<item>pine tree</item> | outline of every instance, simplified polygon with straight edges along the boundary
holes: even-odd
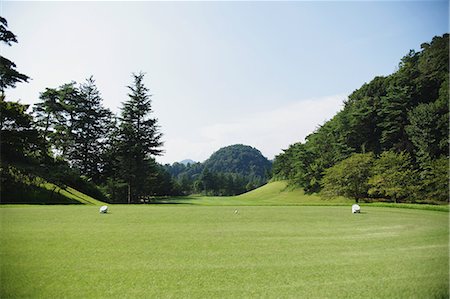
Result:
[[[149,89],[144,86],[144,73],[133,74],[134,81],[132,86],[128,86],[130,91],[128,100],[123,103],[117,140],[117,152],[122,179],[127,182],[128,191],[127,199],[128,203],[138,201],[145,195],[148,181],[152,169],[150,161],[151,157],[162,153],[161,147],[163,144],[161,140],[162,135],[159,131],[159,127],[157,123],[157,119],[149,116],[152,112],[151,105],[151,96],[149,93]]]
[[[80,170],[82,174],[98,183],[102,160],[106,139],[105,137],[110,127],[110,123],[112,114],[109,110],[103,107],[101,95],[95,84],[93,77],[89,77],[85,83],[80,85],[79,90],[79,101],[75,102],[73,107],[74,115],[72,122],[72,131],[70,132],[72,141],[72,146],[68,153],[68,157],[72,164]]]

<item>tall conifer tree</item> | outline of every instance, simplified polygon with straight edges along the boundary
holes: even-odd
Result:
[[[112,113],[102,105],[102,99],[99,91],[96,86],[93,77],[89,77],[85,83],[80,85],[79,90],[79,101],[75,103],[73,123],[71,135],[73,140],[73,146],[68,153],[70,161],[80,170],[82,174],[98,182],[100,170],[102,162],[102,154],[104,150],[106,135],[110,127],[109,123],[111,122]]]
[[[138,74],[133,74],[134,81],[132,85],[127,87],[130,91],[128,100],[124,102],[121,111],[121,116],[118,135],[118,152],[121,175],[122,179],[127,183],[128,191],[127,199],[128,203],[137,201],[146,195],[146,189],[153,167],[154,161],[151,157],[162,153],[161,147],[163,144],[161,140],[162,135],[159,131],[159,127],[157,123],[157,119],[150,116],[152,112],[151,103],[151,96],[148,88],[144,86],[144,73]]]

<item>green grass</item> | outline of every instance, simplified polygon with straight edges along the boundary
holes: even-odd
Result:
[[[173,198],[157,201],[160,203],[175,203],[182,204],[205,205],[209,206],[213,205],[228,206],[277,206],[306,205],[347,205],[352,203],[352,201],[341,197],[333,199],[325,200],[317,195],[306,195],[301,188],[288,188],[286,181],[274,181],[254,190],[238,196],[230,197],[193,196],[190,196],[178,198]]]
[[[197,205],[216,206],[297,206],[301,205],[314,206],[327,206],[331,205],[335,206],[344,205],[348,206],[354,203],[354,200],[341,197],[326,199],[315,194],[309,195],[304,193],[303,189],[299,188],[294,188],[288,187],[286,181],[274,181],[254,190],[238,196],[230,197],[193,196],[181,197],[158,200],[157,203],[171,203]],[[449,212],[449,204],[438,205],[422,204],[404,204],[377,202],[372,203],[361,203],[362,206],[401,208],[429,210],[438,211]]]
[[[104,203],[89,196],[70,187],[65,187],[67,188],[63,189],[57,187],[57,188],[56,192],[60,192],[59,193],[67,198],[71,199],[78,202],[82,204],[95,205],[104,205]],[[53,189],[53,185],[54,184],[48,183],[43,186],[48,189]]]
[[[69,206],[3,206],[0,210],[1,227],[0,242],[0,298],[148,298],[152,297],[237,298],[257,297],[276,298],[338,298],[445,298],[449,296],[448,286],[449,274],[448,213],[434,211],[363,206],[363,214],[351,215],[349,206],[272,206],[277,200],[267,197],[268,206],[112,205],[110,214],[100,215],[96,206],[83,205]],[[236,199],[236,204],[245,200],[243,196]]]

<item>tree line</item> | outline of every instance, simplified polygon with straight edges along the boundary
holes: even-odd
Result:
[[[126,99],[122,104],[119,114],[115,115],[103,105],[103,98],[92,76],[81,83],[69,82],[56,87],[48,88],[41,92],[38,100],[32,107],[7,100],[4,92],[6,88],[14,88],[16,83],[26,83],[30,77],[18,72],[14,63],[2,57],[1,71],[1,160],[1,188],[2,202],[16,202],[21,199],[57,203],[60,197],[55,189],[69,186],[101,200],[117,203],[132,203],[147,202],[157,197],[199,193],[207,195],[236,195],[258,187],[268,181],[271,164],[257,149],[242,145],[229,146],[219,150],[203,163],[163,165],[157,163],[154,158],[163,153],[162,135],[157,119],[153,117],[150,90],[144,85],[144,73],[133,74]],[[15,35],[7,29],[7,21],[1,18],[2,41],[9,45],[17,42]],[[42,188],[48,183],[54,184],[53,191]],[[67,199],[60,201],[66,203]]]
[[[448,138],[449,118],[449,34],[433,37],[431,43],[423,43],[419,52],[412,50],[402,58],[397,71],[388,76],[376,77],[370,82],[365,84],[350,95],[342,110],[307,137],[305,142],[300,142],[292,145],[276,157],[273,167],[274,178],[289,180],[290,184],[303,187],[309,193],[320,192],[327,196],[347,196],[355,199],[422,202],[427,201],[448,201],[448,174],[449,142]]]
[[[144,83],[144,73],[132,74],[132,83],[128,87],[128,98],[123,102],[118,117],[102,105],[103,100],[92,76],[80,84],[73,82],[67,83],[55,88],[48,88],[40,94],[39,100],[34,106],[30,114],[27,110],[29,106],[6,100],[5,89],[15,87],[16,83],[27,82],[29,77],[18,72],[14,63],[1,56],[0,104],[1,114],[1,193],[3,201],[26,196],[32,193],[39,198],[39,186],[49,182],[63,188],[69,185],[97,198],[113,202],[124,202],[133,203],[145,201],[153,196],[178,194],[170,174],[155,161],[155,156],[162,154],[162,136],[157,119],[152,116],[151,93]],[[0,17],[0,41],[8,45],[17,42],[16,36],[7,28],[7,21]]]
[[[389,76],[377,77],[353,92],[345,103],[344,108],[301,142],[292,145],[276,157],[271,171],[271,163],[255,149],[241,145],[230,146],[216,152],[205,163],[161,165],[154,158],[163,153],[162,134],[157,120],[153,115],[150,90],[144,85],[144,73],[134,74],[118,116],[103,106],[103,99],[92,76],[81,83],[71,82],[41,91],[38,101],[30,112],[28,106],[6,99],[5,91],[31,79],[17,70],[15,63],[0,55],[0,106],[1,146],[0,189],[2,202],[13,201],[26,197],[42,202],[50,198],[52,202],[58,202],[58,193],[41,187],[49,183],[62,188],[70,186],[96,198],[110,202],[135,203],[148,201],[157,196],[199,193],[211,195],[233,195],[242,193],[264,184],[270,177],[288,180],[291,185],[303,187],[307,193],[319,192],[325,196],[341,195],[361,200],[416,201],[448,201],[449,53],[449,34],[432,38],[431,43],[422,43],[420,52],[411,51],[401,59],[397,71]],[[8,46],[17,43],[17,38],[8,28],[6,19],[0,17],[0,41]]]
[[[267,182],[271,176],[271,162],[264,157],[259,150],[242,144],[238,144],[224,147],[212,154],[211,157],[202,163],[189,163],[185,165],[181,163],[174,163],[171,165],[165,165],[166,170],[171,174],[183,194],[193,194],[191,193],[210,195],[237,195],[259,187]]]

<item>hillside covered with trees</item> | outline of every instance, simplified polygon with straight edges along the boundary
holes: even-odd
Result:
[[[449,34],[433,37],[431,43],[423,43],[419,52],[412,50],[402,58],[397,71],[389,76],[377,77],[353,92],[348,98],[343,109],[306,138],[305,142],[300,142],[292,145],[276,157],[273,168],[274,178],[289,180],[290,184],[303,187],[309,193],[321,192],[327,196],[344,195],[358,200],[367,199],[422,202],[429,201],[448,201],[449,115]]]
[[[240,144],[237,144],[221,148],[214,153],[204,162],[185,165],[182,163],[176,163],[164,166],[178,184],[179,189],[185,194],[196,193],[200,193],[214,195],[237,195],[256,188],[266,183],[270,177],[271,173],[271,163],[267,158],[262,155],[260,151],[252,147]]]

